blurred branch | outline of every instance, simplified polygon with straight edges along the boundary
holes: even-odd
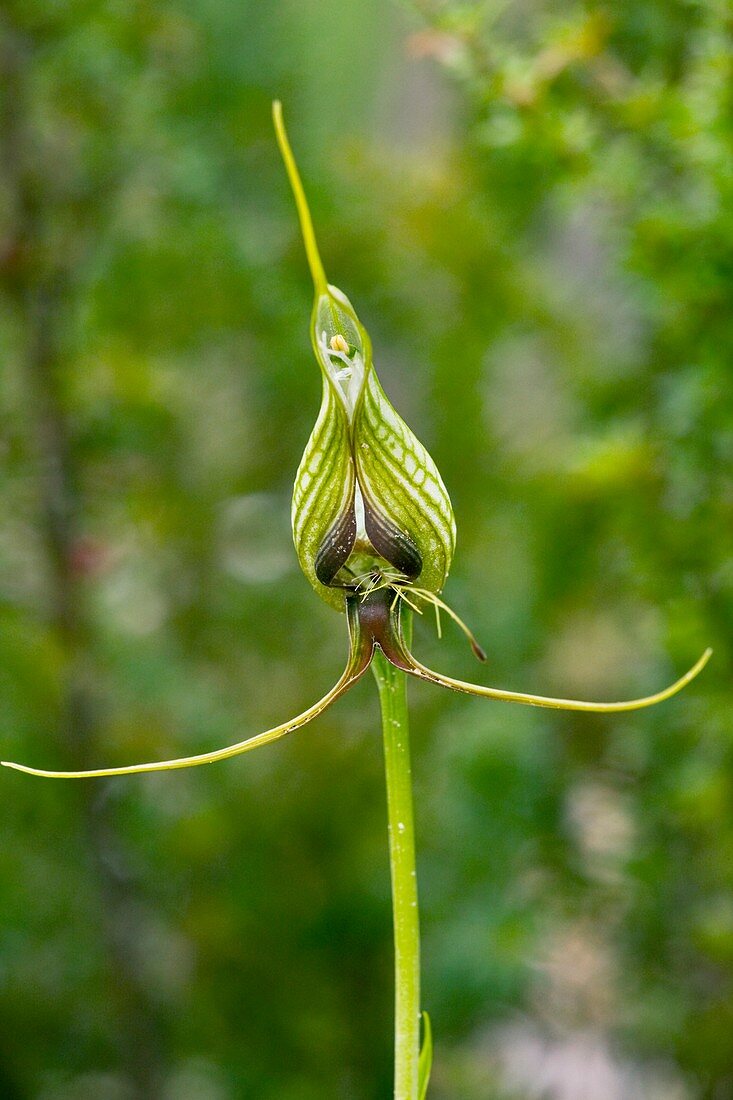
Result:
[[[474,82],[480,87],[490,83],[495,74],[496,65],[488,46],[486,31],[501,14],[507,6],[506,0],[491,0],[458,9],[439,0],[406,0],[407,4],[420,18],[426,29],[412,36],[410,43],[411,52],[419,56],[429,56],[453,69],[458,68],[464,76]]]

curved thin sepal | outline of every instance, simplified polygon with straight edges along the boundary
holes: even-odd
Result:
[[[118,767],[79,771],[57,771],[38,769],[14,762],[2,761],[2,766],[33,775],[50,778],[71,778],[78,779],[136,774],[180,769],[218,762],[247,752],[281,738],[308,723],[325,711],[336,699],[346,691],[360,674],[354,675],[347,671],[321,700],[288,722],[245,740],[215,751],[176,759]]]
[[[423,1010],[422,1014],[423,1030],[423,1041],[419,1056],[418,1069],[418,1100],[425,1100],[427,1092],[432,1066],[433,1051],[431,1025],[428,1013]]]
[[[452,507],[447,491],[433,460],[426,449],[390,404],[373,369],[368,375],[363,397],[356,410],[354,428],[354,452],[358,480],[367,506],[383,517],[387,529],[392,528],[410,541],[418,551],[419,571],[411,574],[408,569],[404,570],[412,580],[431,592],[441,592],[448,574],[455,546],[456,530]],[[390,561],[394,559],[379,545],[379,552]],[[407,559],[407,551],[401,550]]]
[[[403,642],[400,657],[407,660],[399,666],[412,675],[456,691],[483,697],[545,708],[596,713],[610,713],[636,710],[655,705],[675,695],[689,684],[703,669],[712,655],[712,650],[708,648],[691,669],[671,685],[659,692],[643,698],[617,702],[594,702],[548,697],[478,685],[450,678],[424,666],[412,655]]]
[[[365,672],[371,663],[373,647],[370,639],[364,639],[360,629],[357,616],[349,608],[350,654],[349,661],[342,675],[333,687],[317,702],[296,717],[269,730],[219,750],[176,759],[118,767],[78,771],[56,771],[33,768],[16,762],[2,761],[2,766],[36,776],[51,778],[70,778],[74,779],[95,778],[173,770],[218,762],[247,752],[281,738],[307,724],[320,715],[353,685]]]
[[[309,209],[301,179],[287,135],[280,101],[274,101],[272,105],[273,121],[277,140],[295,200],[308,261],[315,289],[317,295],[326,292],[327,282],[319,252]]]

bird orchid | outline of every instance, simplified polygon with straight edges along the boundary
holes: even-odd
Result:
[[[3,766],[45,777],[85,778],[177,769],[224,760],[279,739],[317,718],[366,673],[377,650],[395,667],[418,679],[476,696],[540,707],[597,713],[630,711],[652,706],[676,694],[698,675],[712,654],[708,648],[690,670],[664,690],[642,698],[616,702],[596,702],[549,697],[476,684],[454,679],[424,666],[410,651],[402,624],[404,608],[420,611],[425,603],[447,612],[465,631],[479,660],[486,658],[471,633],[440,597],[455,549],[456,526],[449,496],[432,458],[386,398],[373,365],[371,341],[346,295],[327,281],[300,175],[286,134],[280,102],[273,103],[273,115],[276,134],[295,199],[315,294],[310,326],[312,346],[322,374],[322,404],[296,475],[292,506],[293,539],[301,568],[319,596],[335,609],[346,613],[349,638],[349,660],[340,678],[320,700],[295,717],[271,729],[221,749],[171,760],[83,771],[48,771],[2,760]]]
[[[697,676],[711,656],[709,648],[686,674],[663,690],[642,698],[616,702],[593,702],[536,695],[457,680],[425,666],[411,653],[410,614],[432,604],[437,614],[444,610],[464,629],[478,658],[486,658],[469,630],[441,598],[455,548],[456,528],[450,499],[433,460],[387,399],[374,369],[370,339],[347,297],[326,279],[303,186],[285,130],[280,103],[272,105],[275,130],[295,200],[315,293],[310,329],[312,346],[323,379],[320,411],[296,475],[292,511],[293,541],[302,570],[317,594],[334,609],[346,613],[350,652],[342,675],[320,700],[283,724],[226,747],[176,759],[80,771],[52,771],[4,761],[6,767],[44,777],[91,778],[171,770],[218,762],[280,739],[317,718],[373,667],[382,705],[387,783],[396,963],[395,1054],[395,1100],[423,1100],[427,1090],[431,1052],[429,1022],[424,1015],[425,1042],[419,1047],[419,944],[405,674],[459,692],[490,699],[547,708],[603,714],[635,710],[657,704],[679,692]]]

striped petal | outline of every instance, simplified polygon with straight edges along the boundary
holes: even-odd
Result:
[[[302,569],[317,593],[338,610],[344,610],[343,593],[330,585],[339,569],[344,565],[353,548],[356,532],[354,511],[355,475],[351,449],[349,426],[345,411],[329,379],[324,375],[322,404],[316,424],[307,445],[296,475],[292,506],[292,525],[295,548]]]
[[[354,429],[357,479],[365,502],[366,530],[375,549],[415,583],[436,594],[441,591],[448,575],[455,547],[456,531],[452,507],[446,488],[429,453],[391,405],[372,368],[367,379],[364,396],[357,413]]]

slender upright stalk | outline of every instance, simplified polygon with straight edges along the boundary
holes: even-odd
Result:
[[[387,793],[389,845],[392,891],[395,959],[395,1061],[394,1100],[418,1100],[419,1076],[420,980],[419,916],[414,835],[412,786],[405,674],[387,661],[381,652],[376,652],[372,668],[378,685],[382,715]]]

